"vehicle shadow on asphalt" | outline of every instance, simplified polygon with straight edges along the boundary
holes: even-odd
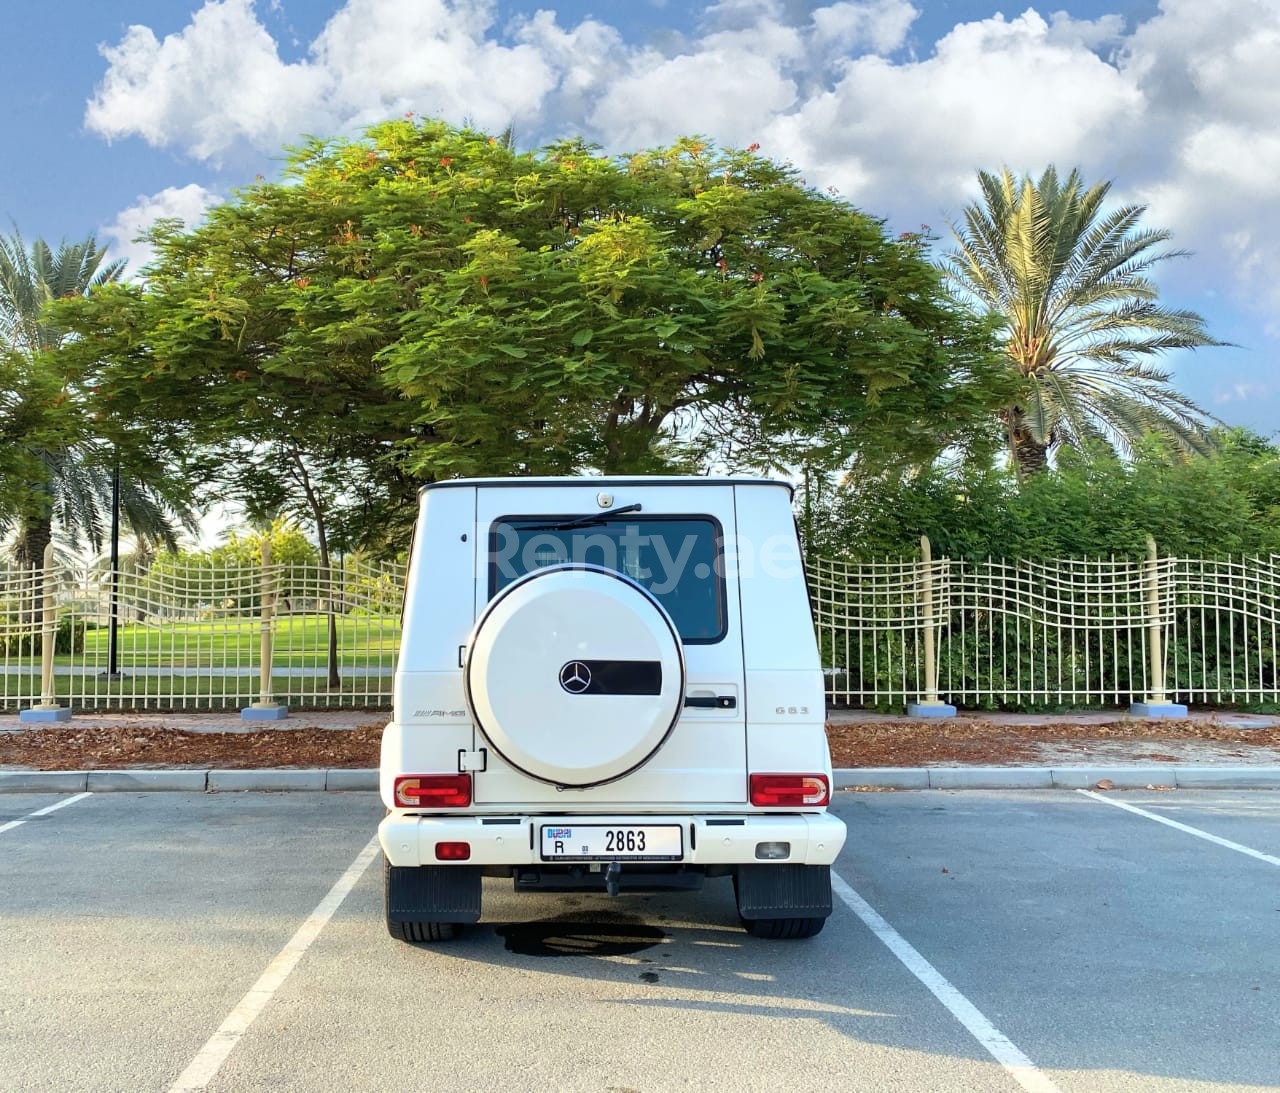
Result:
[[[812,940],[768,941],[749,936],[740,926],[729,881],[710,880],[701,893],[605,896],[592,894],[507,896],[491,900],[489,887],[503,882],[486,881],[486,901],[496,912],[449,944],[416,946],[423,958],[456,960],[589,981],[596,1000],[621,1007],[799,1022],[818,1021],[838,1034],[862,1043],[995,1065],[988,1054],[855,917],[838,904],[823,932]],[[984,998],[972,1000],[1042,1068],[1065,1071],[1087,1081],[1091,1074],[1105,1086],[1136,1078],[1229,1083],[1273,1090],[1276,1084],[1269,1051],[1216,1051],[1202,1058],[1194,1074],[1162,1066],[1121,1028],[1097,1022],[1076,1030],[1034,1018],[1034,1032],[1025,1034],[1026,1018],[1015,1020]],[[1241,1014],[1241,1044],[1270,1042],[1274,1035]],[[789,1034],[779,1025],[765,1035],[785,1045]],[[503,919],[499,912],[527,908],[529,917]],[[617,988],[613,995],[600,991],[601,983]]]
[[[943,1014],[921,1013],[923,991],[855,919],[838,906],[822,933],[810,940],[768,941],[749,936],[739,922],[730,879],[710,879],[698,893],[623,894],[613,899],[592,893],[511,895],[502,881],[486,881],[486,904],[496,912],[449,943],[414,945],[424,959],[441,958],[590,981],[595,999],[616,1006],[820,1022],[842,1035],[907,1051],[925,1051],[989,1062],[989,1057]],[[504,918],[512,910],[527,911],[530,917]],[[602,984],[618,988],[615,993],[601,992]]]

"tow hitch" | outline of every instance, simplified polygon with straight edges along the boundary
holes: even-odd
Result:
[[[621,870],[619,862],[613,861],[608,863],[604,871],[604,881],[607,894],[611,897],[616,897],[619,889],[619,879],[621,874]]]

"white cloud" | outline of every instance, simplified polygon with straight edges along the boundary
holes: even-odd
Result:
[[[1233,402],[1249,402],[1270,397],[1275,394],[1275,387],[1266,384],[1245,382],[1238,382],[1225,387],[1219,387],[1214,397],[1214,402],[1219,405],[1227,404]]]
[[[148,27],[132,26],[119,43],[102,47],[108,70],[85,110],[88,129],[110,139],[134,136],[216,165],[235,152],[271,153],[305,133],[353,132],[365,124],[411,110],[496,128],[510,123],[545,134],[566,127],[590,130],[616,149],[665,140],[679,132],[704,132],[725,140],[750,141],[773,116],[795,109],[822,70],[851,50],[891,51],[901,45],[917,11],[905,0],[843,0],[796,19],[782,0],[724,0],[704,11],[702,36],[664,51],[627,45],[614,28],[593,19],[565,28],[545,9],[502,30],[493,0],[346,0],[312,43],[308,59],[286,64],[250,0],[208,0],[181,32],[159,39]]]
[[[864,0],[844,0],[813,11],[812,18],[816,40],[846,53],[867,48],[877,53],[888,54],[903,46],[910,27],[919,14],[917,9],[903,0],[886,3],[868,2]]]
[[[1000,16],[954,27],[925,59],[900,61],[868,54],[851,60],[833,87],[812,97],[792,114],[776,117],[770,130],[770,146],[782,149],[809,172],[834,181],[852,200],[874,210],[901,208],[907,192],[919,216],[935,217],[939,206],[956,207],[973,188],[975,168],[1036,169],[1052,161],[1068,165],[1090,158],[1141,110],[1141,94],[1082,42],[1079,30],[1058,19],[1052,26],[1032,10],[1009,22]]]
[[[158,220],[164,218],[178,218],[191,228],[202,220],[207,209],[221,199],[216,193],[194,183],[181,187],[170,187],[149,196],[140,196],[133,205],[119,213],[115,221],[102,229],[103,235],[111,241],[111,258],[125,258],[128,262],[126,277],[135,277],[151,258],[152,250],[146,243],[137,241],[138,237]]]
[[[776,114],[791,107],[796,101],[797,86],[769,59],[733,49],[708,49],[667,59],[649,52],[638,57],[629,72],[609,81],[586,118],[594,130],[618,147],[632,148],[665,143],[681,133],[696,133],[741,146],[751,142]]]
[[[1280,338],[1280,189],[1280,139],[1275,120],[1280,113],[1280,86],[1273,75],[1280,52],[1280,7],[1270,0],[1220,0],[1211,6],[1189,0],[1164,0],[1160,14],[1138,26],[1125,44],[1118,62],[1120,71],[1143,91],[1147,103],[1142,132],[1135,135],[1133,145],[1142,158],[1131,157],[1126,164],[1135,176],[1135,190],[1152,205],[1151,219],[1176,230],[1179,243],[1194,249],[1206,283],[1233,284],[1239,307],[1262,314],[1267,335]]]
[[[456,118],[467,115],[482,127],[498,128],[529,116],[556,82],[556,74],[541,52],[529,44],[502,45],[487,36],[494,23],[494,5],[483,0],[417,0],[412,4],[389,0],[349,0],[328,23],[314,44],[312,68],[325,74],[328,111],[343,128],[384,119],[408,110]]]
[[[325,74],[313,66],[282,63],[274,41],[254,14],[252,0],[208,0],[182,32],[159,40],[147,26],[130,26],[118,45],[101,47],[109,68],[88,105],[85,120],[89,129],[109,139],[136,135],[157,146],[178,145],[197,159],[215,160],[241,141],[260,149],[274,149],[297,136],[296,122],[320,102]]]
[[[285,63],[251,0],[208,0],[183,30],[161,40],[146,27],[131,27],[118,43],[103,48],[107,69],[85,113],[88,128],[112,140],[133,135],[208,163],[251,154],[258,163],[304,133],[350,133],[369,122],[411,110],[499,128],[513,122],[524,145],[576,131],[618,152],[696,132],[733,145],[761,141],[767,154],[791,159],[815,185],[835,184],[856,203],[907,228],[955,214],[974,192],[976,167],[1038,171],[1051,162],[1117,181],[1116,196],[1151,201],[1150,223],[1174,228],[1177,243],[1199,252],[1174,275],[1200,292],[1220,287],[1240,309],[1280,315],[1280,140],[1274,121],[1280,114],[1280,6],[1273,0],[1163,0],[1153,16],[1128,28],[1116,13],[1085,21],[1042,7],[960,24],[918,55],[906,49],[920,7],[905,0],[829,0],[816,7],[787,0],[724,0],[704,7],[695,32],[629,43],[605,17],[563,24],[550,9],[507,22],[495,0],[345,0],[299,62]]]
[[[282,62],[276,43],[256,15],[253,0],[208,0],[182,31],[159,40],[148,27],[131,26],[118,44],[101,47],[108,71],[86,108],[86,127],[109,139],[135,135],[158,147],[176,147],[195,159],[218,163],[234,151],[274,152],[306,133],[348,132],[406,111],[474,120],[478,125],[495,128],[534,117],[542,101],[564,75],[534,43],[500,44],[491,37],[496,10],[488,0],[347,0],[311,44],[309,60]]]

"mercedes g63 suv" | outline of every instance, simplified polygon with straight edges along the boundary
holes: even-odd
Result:
[[[380,791],[389,813],[378,828],[385,857],[385,914],[390,934],[407,941],[442,941],[481,916],[482,877],[511,878],[517,891],[555,889],[618,891],[698,888],[706,878],[732,877],[742,924],[760,938],[801,938],[817,934],[831,910],[830,867],[845,840],[845,825],[827,811],[832,786],[822,679],[788,484],[773,481],[692,477],[612,478],[457,479],[424,487],[409,569],[392,719],[381,740]]]

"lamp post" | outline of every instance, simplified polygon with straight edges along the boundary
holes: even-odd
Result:
[[[120,492],[120,465],[117,451],[113,465],[110,549],[111,582],[107,664],[106,672],[100,674],[100,678],[112,681],[123,679],[118,667],[119,568]]]

